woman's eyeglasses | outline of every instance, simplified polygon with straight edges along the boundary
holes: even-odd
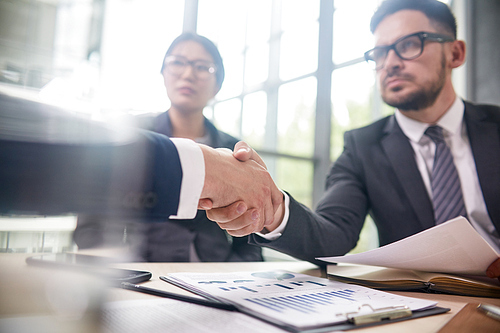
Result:
[[[203,60],[198,60],[190,61],[186,58],[181,56],[172,55],[166,57],[164,63],[162,70],[165,70],[171,74],[178,76],[182,75],[186,70],[188,66],[192,67],[195,77],[200,80],[206,80],[210,78],[216,71],[216,67],[213,63]]]

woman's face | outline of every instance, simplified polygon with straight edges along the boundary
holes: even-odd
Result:
[[[166,59],[166,61],[172,61],[172,66],[165,65],[162,73],[167,93],[173,107],[180,111],[191,112],[202,111],[209,101],[215,96],[218,91],[215,73],[202,73],[199,71],[205,71],[207,65],[213,65],[214,60],[201,44],[194,41],[183,41],[174,47],[171,53]]]

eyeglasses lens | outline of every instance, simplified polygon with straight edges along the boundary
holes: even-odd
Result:
[[[400,57],[405,60],[409,60],[413,59],[417,57],[421,54],[423,49],[422,46],[422,39],[418,36],[410,36],[396,43],[394,47]]]
[[[375,67],[373,68],[379,69],[383,67],[386,60],[388,54],[391,49],[394,50],[399,57],[404,60],[411,60],[416,58],[422,54],[423,50],[423,39],[418,35],[411,35],[398,41],[395,44],[383,47],[378,47],[373,49],[366,54],[366,59]]]
[[[165,63],[165,67],[169,73],[173,74],[178,76],[183,74],[186,70],[188,66],[191,66],[195,75],[198,79],[203,80],[208,79],[211,75],[215,73],[215,66],[205,61],[200,60],[194,61],[188,61],[181,58],[174,57],[166,59]]]

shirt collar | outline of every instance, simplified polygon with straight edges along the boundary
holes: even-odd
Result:
[[[464,111],[464,103],[458,96],[457,97],[452,105],[438,121],[437,124],[445,130],[445,133],[449,133],[451,135],[459,134],[462,126]],[[423,136],[425,131],[429,126],[429,124],[412,119],[404,115],[400,110],[396,109],[395,114],[396,119],[404,134],[412,141],[416,143],[420,142]]]

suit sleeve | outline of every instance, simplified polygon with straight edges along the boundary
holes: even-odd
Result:
[[[180,190],[183,175],[177,147],[166,136],[150,132],[131,129],[121,140],[116,140],[114,129],[50,105],[0,93],[0,214],[54,215],[68,213],[88,213],[153,219],[164,219],[178,212]]]
[[[133,143],[122,145],[108,145],[82,146],[9,141],[0,140],[0,158],[2,162],[0,169],[0,211],[4,214],[23,214],[54,215],[66,213],[96,213],[110,215],[156,218],[164,218],[177,213],[182,176],[182,172],[176,148],[167,137],[146,132],[141,132]]]
[[[251,235],[251,242],[263,246],[269,247],[293,256],[299,259],[306,260],[319,265],[323,265],[327,263],[315,260],[315,257],[343,255],[355,247],[367,213],[368,203],[364,181],[362,177],[361,164],[357,161],[354,141],[347,132],[345,136],[345,144],[344,151],[332,167],[327,178],[326,191],[314,212],[298,202],[290,195],[289,216],[287,225],[281,236],[275,240],[270,241],[256,235]]]
[[[253,261],[257,262],[258,261],[263,261],[262,250],[259,246],[249,243],[249,236],[242,237],[232,237],[232,251],[228,261],[233,262],[237,262],[244,261],[248,262]]]

